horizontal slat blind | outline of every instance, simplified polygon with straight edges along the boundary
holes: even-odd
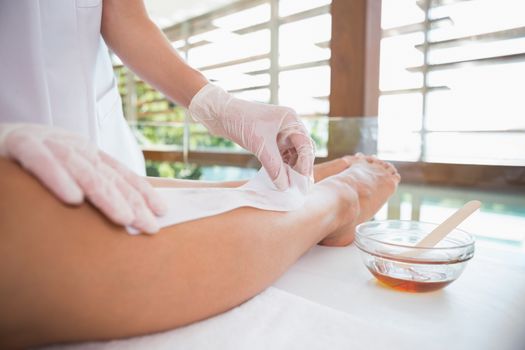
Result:
[[[383,0],[383,32],[381,60],[381,81],[379,149],[383,156],[394,159],[460,163],[513,165],[525,165],[525,73],[525,1],[517,0]]]

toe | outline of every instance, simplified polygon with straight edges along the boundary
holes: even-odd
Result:
[[[373,155],[368,155],[364,157],[368,163],[375,164],[380,164],[382,161],[375,156]]]
[[[388,171],[385,162],[375,156],[368,156],[367,158],[367,162],[373,166],[382,170],[387,170],[388,173]]]
[[[388,171],[388,173],[392,174],[397,173],[397,171],[395,167],[392,163],[373,157],[374,158],[373,162],[379,163],[384,169]]]
[[[385,169],[389,174],[393,175],[397,173],[397,171],[396,169],[391,163],[383,161],[383,163],[382,163]]]
[[[355,153],[353,157],[357,160],[364,160],[368,158],[369,157],[360,152],[356,152],[358,153]]]
[[[401,180],[401,177],[399,173],[393,167],[393,172],[392,170],[389,174],[389,176],[393,182],[396,187],[400,182]]]
[[[371,155],[373,156],[366,156],[366,159],[368,163],[381,167],[387,174],[391,176],[395,176],[399,177],[397,170],[393,164],[389,162],[380,159],[375,156]],[[396,181],[399,182],[399,180]]]
[[[378,161],[385,169],[389,168],[389,163],[386,162],[386,161],[379,159]]]
[[[385,166],[392,175],[397,174],[399,175],[397,170],[393,164],[392,163],[383,161],[383,162],[385,165]]]
[[[359,157],[358,157],[355,155],[346,155],[341,158],[342,162],[343,160],[347,165],[347,167],[351,166],[353,164],[358,161]]]

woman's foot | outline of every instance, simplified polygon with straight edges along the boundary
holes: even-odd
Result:
[[[316,183],[328,177],[332,176],[341,172],[351,166],[354,161],[355,161],[354,156],[346,156],[339,158],[335,159],[325,162],[314,165],[314,179]]]
[[[352,200],[352,196],[358,195],[358,206],[354,203],[350,203],[349,210],[350,218],[346,224],[337,229],[320,242],[321,245],[334,246],[344,246],[350,244],[354,239],[355,229],[356,225],[372,218],[388,199],[395,191],[400,180],[400,176],[394,166],[389,163],[372,156],[366,156],[358,154],[347,158],[351,166],[347,169],[322,181],[327,183],[333,182],[346,185],[350,195],[346,200]],[[356,206],[358,211],[356,215]]]

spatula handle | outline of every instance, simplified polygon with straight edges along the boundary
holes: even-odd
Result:
[[[437,227],[429,234],[416,244],[415,247],[422,248],[431,248],[435,246],[468,217],[478,209],[481,207],[481,202],[476,200],[468,202],[460,209],[452,215],[441,224]]]

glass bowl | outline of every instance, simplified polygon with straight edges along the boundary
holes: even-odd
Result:
[[[460,276],[469,260],[474,256],[474,240],[472,236],[463,230],[455,229],[433,248],[413,248],[416,243],[438,226],[437,224],[413,221],[390,220],[366,222],[357,226],[355,242],[360,251],[363,260],[367,268],[378,280],[392,288],[399,290],[413,292],[423,292],[436,290],[445,287]]]

